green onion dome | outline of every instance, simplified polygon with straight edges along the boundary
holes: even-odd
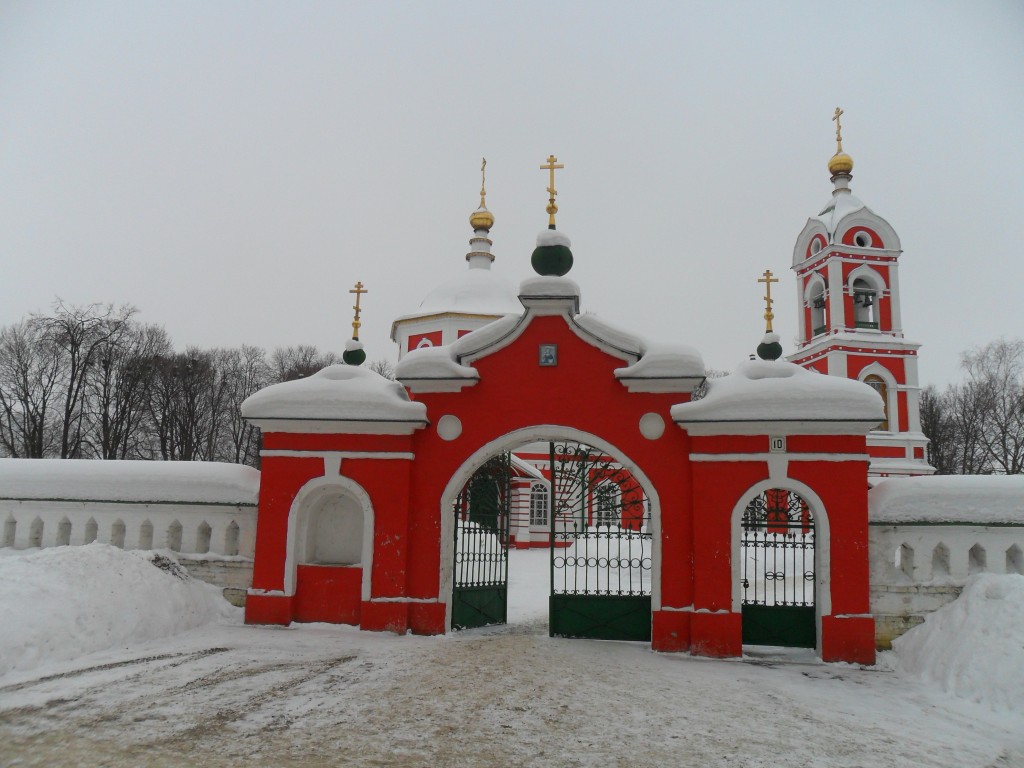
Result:
[[[541,231],[537,239],[537,246],[533,252],[531,262],[534,271],[541,276],[563,276],[569,272],[573,264],[573,256],[570,249],[571,243],[567,236],[553,229]]]

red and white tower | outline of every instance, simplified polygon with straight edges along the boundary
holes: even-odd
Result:
[[[892,226],[855,196],[850,188],[853,159],[843,152],[839,108],[835,112],[837,151],[828,164],[834,189],[831,198],[818,215],[810,218],[795,242],[792,266],[798,280],[799,331],[798,350],[787,359],[806,368],[826,374],[864,381],[878,391],[885,406],[885,420],[868,435],[869,475],[877,477],[930,474],[935,471],[926,460],[927,439],[920,428],[917,352],[921,345],[904,339],[900,307],[898,264],[901,248],[899,238]]]

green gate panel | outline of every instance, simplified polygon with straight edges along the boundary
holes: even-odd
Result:
[[[551,636],[612,640],[651,641],[652,604],[650,595],[629,596],[607,595],[582,595],[552,594],[549,601],[549,631]]]
[[[815,606],[784,606],[742,605],[742,640],[743,644],[815,648],[816,644]]]
[[[459,587],[453,588],[452,629],[465,629],[503,623],[507,622],[507,585],[493,586]]]

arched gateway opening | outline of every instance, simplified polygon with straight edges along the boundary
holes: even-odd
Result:
[[[442,541],[451,542],[451,552],[443,554],[441,594],[450,596],[449,627],[458,630],[508,621],[509,550],[544,548],[546,559],[532,558],[524,567],[543,567],[547,570],[548,625],[551,636],[636,640],[651,640],[652,595],[657,577],[655,546],[656,495],[641,471],[611,445],[591,435],[564,428],[542,427],[517,431],[486,446],[471,457],[450,480],[442,500]],[[545,510],[537,509],[538,498],[545,502]]]
[[[815,517],[807,501],[798,494],[785,488],[768,488],[753,496],[744,508],[741,521],[740,558],[740,585],[742,597],[742,639],[744,644],[815,648],[817,644],[816,615],[816,586]]]

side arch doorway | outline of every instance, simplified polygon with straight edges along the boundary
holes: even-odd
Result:
[[[507,622],[508,612],[509,548],[544,547],[548,550],[548,623],[551,636],[650,641],[654,566],[653,505],[638,473],[608,452],[583,442],[563,440],[528,443],[490,458],[465,481],[451,505],[453,543],[451,625],[454,630]]]
[[[815,519],[809,505],[799,494],[783,488],[769,488],[754,496],[744,509],[741,522],[740,555],[742,609],[742,642],[746,644],[813,648],[817,645]]]

